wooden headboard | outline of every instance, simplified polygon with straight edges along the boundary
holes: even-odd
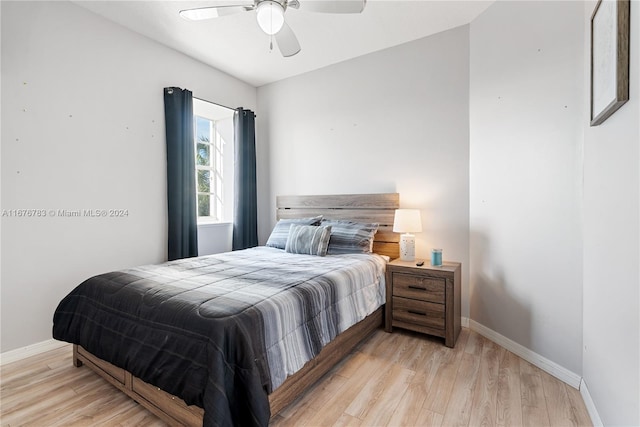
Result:
[[[328,219],[338,219],[379,224],[379,228],[374,238],[373,252],[393,258],[399,258],[399,234],[392,232],[395,209],[399,209],[399,193],[380,193],[376,194],[319,195],[293,196],[276,196],[277,219],[301,218],[322,215]]]

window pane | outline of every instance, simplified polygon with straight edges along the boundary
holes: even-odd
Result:
[[[222,196],[223,192],[222,185],[223,183],[219,176],[217,176],[216,182],[215,194],[219,197],[218,198],[219,200]]]
[[[211,192],[210,174],[210,170],[197,170],[197,192],[204,192],[208,193]]]
[[[203,141],[208,142],[210,141],[211,129],[212,121],[205,119],[201,117],[196,117],[196,133],[195,137],[196,141]]]
[[[206,166],[210,165],[210,145],[206,144],[198,143],[196,147],[196,165]]]
[[[215,166],[218,172],[221,173],[222,173],[222,162],[223,158],[222,155],[222,151],[218,149],[216,149],[215,152]]]
[[[198,195],[198,216],[210,216],[210,196],[208,195]]]

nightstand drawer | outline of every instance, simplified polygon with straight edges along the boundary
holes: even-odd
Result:
[[[445,280],[429,277],[424,277],[400,273],[393,273],[393,295],[402,297],[443,304],[445,303]]]
[[[445,329],[445,305],[434,303],[393,296],[393,307],[392,316],[394,320],[420,325],[443,330]]]

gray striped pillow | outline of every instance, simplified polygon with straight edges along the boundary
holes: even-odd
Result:
[[[265,246],[281,249],[285,249],[286,244],[289,233],[289,229],[292,224],[303,225],[319,225],[322,219],[322,215],[314,217],[291,219],[281,219],[275,226]]]
[[[289,235],[285,247],[285,251],[291,253],[324,256],[327,254],[327,250],[331,233],[331,226],[319,226],[297,225],[290,225]]]
[[[320,226],[332,226],[331,235],[328,248],[328,254],[372,253],[374,236],[378,230],[379,224],[375,223],[361,223],[352,221],[340,220],[323,220]]]

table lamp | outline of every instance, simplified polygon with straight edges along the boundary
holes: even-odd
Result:
[[[400,237],[400,259],[404,261],[415,261],[415,237],[412,233],[422,231],[422,225],[420,211],[416,209],[396,209],[394,219],[393,232],[403,233]]]

